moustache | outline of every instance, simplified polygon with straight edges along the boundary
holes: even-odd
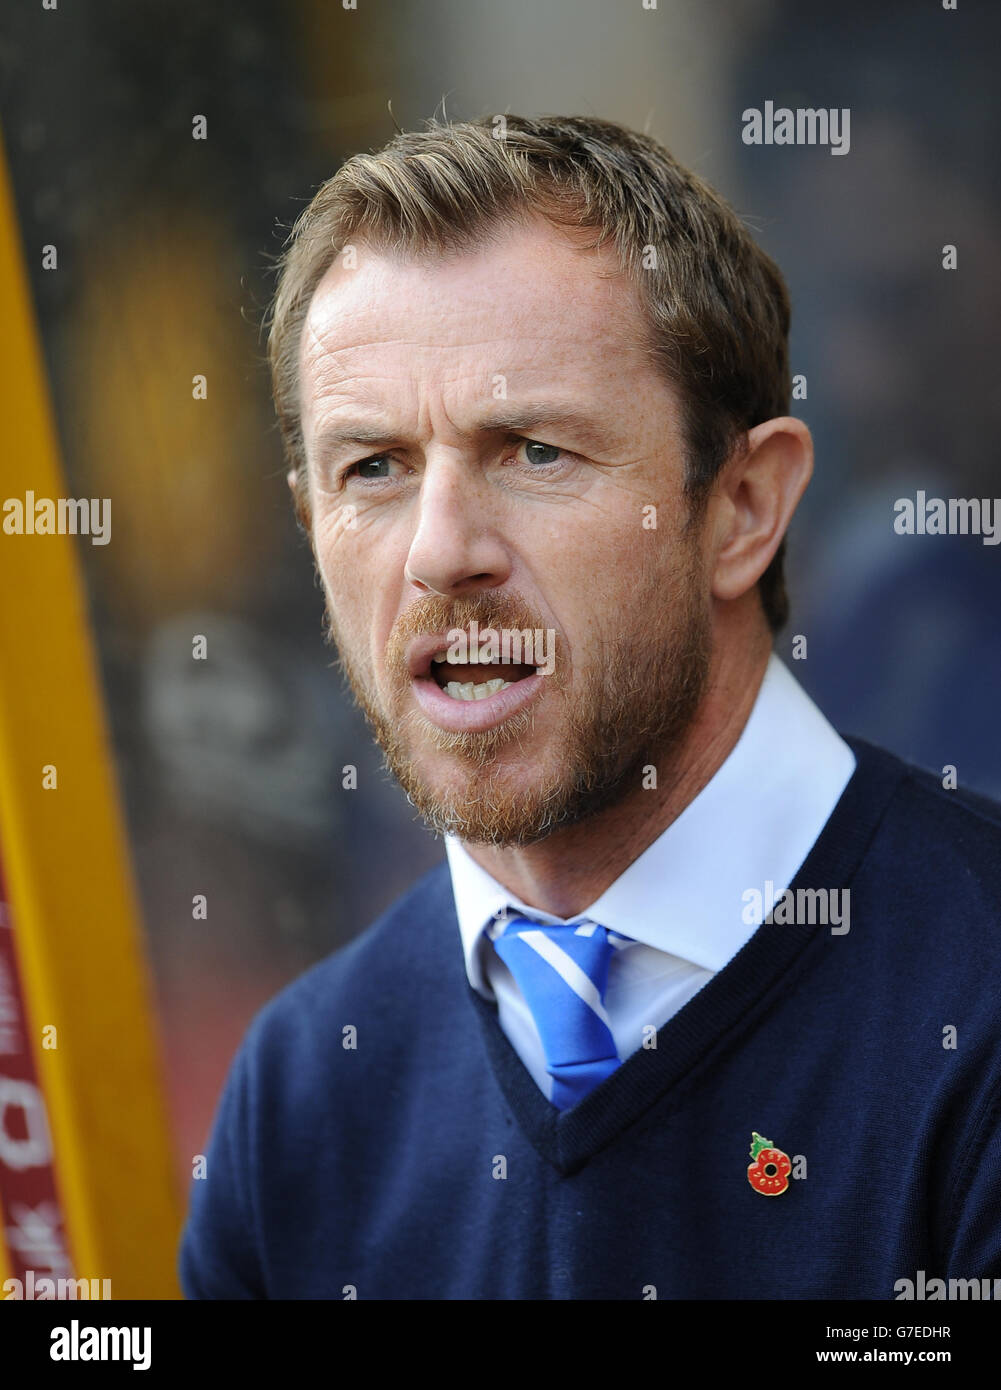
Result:
[[[552,662],[554,671],[560,670],[562,646],[558,632],[519,593],[490,590],[454,599],[444,595],[426,595],[416,600],[394,623],[386,645],[386,668],[394,682],[408,682],[407,648],[414,639],[421,636],[469,630],[474,622],[478,631],[491,630],[517,632],[549,632],[553,640]]]

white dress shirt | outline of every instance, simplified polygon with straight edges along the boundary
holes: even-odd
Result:
[[[758,927],[744,921],[747,889],[758,889],[764,898],[770,882],[776,899],[790,884],[830,816],[855,768],[855,757],[782,662],[772,654],[751,714],[737,743],[713,777],[682,813],[586,910],[567,920],[526,905],[478,865],[456,837],[446,836],[446,849],[469,982],[484,998],[497,1000],[499,1024],[547,1099],[552,1088],[538,1031],[521,991],[485,933],[500,912],[508,910],[548,925],[595,922],[634,940],[611,956],[605,1005],[619,1057],[624,1059],[643,1044],[645,1027],[660,1028],[737,953]]]

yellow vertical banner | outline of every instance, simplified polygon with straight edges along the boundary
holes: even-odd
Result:
[[[6,164],[0,147],[0,546],[0,1278],[13,1298],[19,1283],[37,1288],[41,1279],[109,1280],[112,1298],[177,1298],[175,1260],[182,1205],[174,1183],[152,998],[76,548],[96,510],[106,543],[114,544],[112,499],[69,499],[64,481]]]

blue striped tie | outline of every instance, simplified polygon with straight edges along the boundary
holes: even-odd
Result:
[[[604,1005],[613,940],[627,941],[594,923],[549,926],[519,916],[509,919],[502,932],[494,938],[494,948],[511,971],[529,1006],[541,1038],[549,1074],[553,1079],[552,1104],[563,1110],[575,1104],[621,1065]]]

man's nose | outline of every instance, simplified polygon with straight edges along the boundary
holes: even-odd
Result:
[[[428,460],[421,483],[418,522],[408,555],[404,576],[420,593],[435,593],[452,597],[503,584],[511,574],[510,557],[496,527],[496,502],[488,483],[480,476],[474,465],[450,453],[450,457]]]

